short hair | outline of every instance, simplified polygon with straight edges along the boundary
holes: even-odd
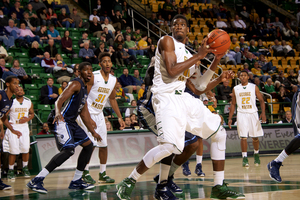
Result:
[[[171,22],[171,28],[173,25],[174,20],[179,19],[184,19],[186,22],[187,26],[189,26],[188,20],[187,19],[184,15],[180,14],[178,14],[174,16]]]
[[[24,17],[26,15],[24,14],[29,14],[29,13],[25,11],[23,14]]]
[[[241,70],[240,74],[242,73],[246,73],[249,77],[249,75],[248,71],[244,70]]]
[[[5,80],[5,83],[10,83],[14,80],[12,79],[19,79],[15,76],[14,76],[10,75],[12,76],[7,76]]]
[[[83,62],[79,64],[78,70],[81,71],[82,71],[85,66],[90,66],[92,65],[88,62]]]
[[[146,37],[147,35],[148,34],[144,33],[142,34],[142,38]]]
[[[66,11],[66,8],[61,8],[61,11],[64,11],[62,10]]]
[[[87,33],[89,32],[85,31],[81,34],[83,35],[84,34],[89,34]]]
[[[12,21],[13,22],[15,21],[13,19],[9,19],[8,22]]]
[[[49,28],[54,27],[54,26],[55,25],[51,24],[50,23]]]
[[[111,59],[110,53],[106,52],[103,52],[99,54],[99,62],[103,61],[102,60],[102,58],[106,57],[110,57]]]
[[[146,84],[144,83],[142,83],[141,86]]]
[[[47,82],[50,78],[53,82],[55,80],[51,77],[50,77],[47,79]]]

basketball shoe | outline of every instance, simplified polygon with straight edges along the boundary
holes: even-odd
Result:
[[[205,176],[205,174],[202,170],[202,165],[203,164],[199,163],[196,165],[195,172],[198,176],[203,177]]]
[[[273,160],[267,164],[267,166],[269,173],[270,178],[279,183],[283,182],[282,181],[281,177],[280,176],[279,170],[282,165],[282,162],[277,162]]]
[[[182,165],[183,175],[187,176],[191,176],[191,172],[189,168],[189,161],[186,162]]]
[[[0,177],[0,190],[6,190],[11,189],[11,186],[9,185],[4,184],[1,179]]]
[[[243,164],[242,162],[243,167],[249,167],[248,157],[247,159],[247,157],[243,157]]]
[[[27,187],[34,191],[45,194],[47,193],[47,191],[43,186],[44,184],[43,183],[44,177],[36,177],[34,178],[30,181],[27,183]]]
[[[228,184],[223,181],[223,185],[217,185],[212,188],[212,190],[210,198],[215,199],[245,199],[245,195],[242,194],[234,191],[228,188],[227,186]]]
[[[167,185],[167,181],[163,181],[161,184],[157,184],[155,191],[155,198],[161,200],[176,200],[179,199],[175,197],[175,196],[170,190]]]
[[[174,176],[172,175],[173,176],[169,176],[167,182],[167,186],[170,190],[172,192],[177,194],[181,194],[183,191],[180,187],[173,182]],[[155,176],[153,179],[157,184],[159,180],[159,175]]]
[[[124,200],[122,199],[130,200],[130,197],[133,190],[135,186],[136,182],[136,180],[127,177],[118,184],[116,186],[117,191],[118,189],[117,194],[117,195],[120,199]]]
[[[99,178],[98,182],[101,183],[113,183],[116,181],[105,174],[107,173],[104,171],[103,173],[99,173]]]
[[[14,170],[10,169],[9,169],[7,173],[7,178],[13,180],[15,180],[15,175]]]
[[[30,173],[28,167],[29,166],[24,166],[26,167],[23,167],[22,171],[25,178],[29,178],[31,174]]]
[[[86,190],[94,188],[95,186],[91,184],[89,184],[83,181],[82,178],[79,178],[79,179],[75,181],[71,181],[69,187],[67,188],[72,189],[84,189]]]
[[[84,170],[83,173],[82,177],[83,181],[89,184],[95,184],[96,182],[90,175],[88,170]]]
[[[260,165],[260,161],[259,154],[256,154],[255,152],[254,157],[254,163],[256,166]]]

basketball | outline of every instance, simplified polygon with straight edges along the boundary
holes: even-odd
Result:
[[[208,39],[207,44],[212,44],[210,43],[215,42],[214,44],[209,47],[212,49],[218,50],[212,53],[217,54],[222,54],[226,52],[229,48],[231,43],[230,37],[226,31],[219,29],[215,29],[217,30],[214,30],[208,34]]]

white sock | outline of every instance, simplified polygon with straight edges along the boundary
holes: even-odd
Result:
[[[277,162],[283,162],[288,156],[285,151],[284,149],[278,156],[275,160]]]
[[[214,182],[214,186],[217,185],[223,185],[224,175],[224,171],[213,171]]]
[[[83,174],[83,171],[80,171],[76,169],[74,176],[72,181],[75,181],[81,178]]]
[[[242,152],[242,157],[247,157],[247,152]]]
[[[23,168],[27,166],[28,164],[28,160],[27,162],[23,161],[22,164],[23,162]]]
[[[197,164],[202,163],[203,156],[196,155],[196,158]]]
[[[172,176],[175,172],[180,166],[176,164],[173,162],[172,161],[171,166],[169,172],[169,176]]]
[[[100,164],[100,173],[102,173],[106,171],[106,164]]]
[[[259,152],[259,150],[254,150],[254,154],[258,154]]]
[[[161,162],[160,167],[159,181],[158,182],[159,184],[163,181],[167,180],[168,178],[169,173],[171,165],[170,167],[170,165],[162,164]]]
[[[46,177],[49,173],[49,171],[45,168],[44,167],[36,177]]]
[[[9,165],[9,170],[13,170],[14,169],[14,165]]]
[[[142,175],[138,173],[135,167],[134,169],[131,174],[130,174],[128,178],[131,178],[137,181],[141,176]]]
[[[87,164],[84,170],[89,171],[89,164]]]

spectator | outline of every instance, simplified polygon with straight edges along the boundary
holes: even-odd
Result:
[[[43,123],[42,130],[36,135],[45,135],[52,134],[49,132],[49,128],[48,123]]]
[[[156,27],[153,25],[159,26],[159,24],[158,20],[156,16],[156,13],[152,12],[151,16],[148,20],[153,24],[150,25],[150,29],[153,31],[156,31]]]
[[[20,21],[22,22],[20,23],[25,23],[26,27],[27,28],[34,32],[38,31],[37,30],[38,25],[39,27],[38,21],[33,18],[31,18],[30,19],[29,14],[28,12],[24,12],[23,15],[24,15],[24,19]]]
[[[250,14],[249,14],[245,5],[244,7],[243,5],[242,10],[240,13],[242,17],[243,20],[248,21],[249,21]]]
[[[89,45],[89,49],[94,49],[95,47],[92,43],[88,38],[88,34],[87,32],[83,32],[82,35],[82,37],[83,38],[79,39],[78,44],[80,48],[83,48],[84,47],[84,43],[88,43]]]
[[[53,39],[55,42],[60,43],[62,42],[60,42],[61,40],[61,36],[60,36],[58,31],[54,28],[54,25],[49,25],[49,30],[47,31],[48,37],[49,39]]]
[[[128,74],[128,70],[129,69],[125,68],[123,70],[123,75],[120,76],[119,79],[121,86],[122,84],[123,90],[124,88],[128,90],[129,91],[125,93],[130,93],[132,94],[134,90],[137,94],[140,89],[140,88],[141,87],[136,85],[136,81],[134,77]]]
[[[41,104],[46,104],[53,105],[57,99],[58,97],[58,88],[55,86],[53,86],[54,81],[53,78],[49,77],[47,81],[47,85],[43,86],[42,86],[41,90],[41,94],[40,99]]]
[[[103,30],[105,30],[105,26],[107,28],[109,33],[110,33],[113,38],[114,38],[115,32],[116,31],[112,25],[110,23],[109,25],[109,20],[106,18],[105,17],[104,24],[101,25]]]
[[[53,74],[57,81],[57,83],[62,84],[64,81],[69,82],[71,78],[73,71],[73,69],[69,67],[65,66],[64,66],[62,61],[57,61],[56,65],[53,70]]]
[[[37,10],[39,10],[41,8],[47,8],[46,5],[38,0],[35,0],[30,3],[31,4],[34,11],[37,12]]]
[[[283,31],[284,26],[282,22],[279,21],[279,17],[275,17],[275,22],[273,22],[273,24],[275,27],[279,27],[281,31],[282,29]]]
[[[20,32],[21,32],[19,28],[15,26],[14,21],[15,20],[9,19],[8,24],[9,25],[5,27],[6,31],[12,36],[13,36],[14,39],[10,38],[12,37],[6,37],[10,40],[6,40],[8,41],[6,42],[10,41],[9,42],[8,46],[6,44],[6,47],[10,47],[9,45],[11,45],[13,41],[19,38]]]
[[[274,42],[275,44],[270,48],[272,48],[274,52],[273,55],[274,56],[282,56],[284,55],[283,46],[279,44],[278,38],[277,40],[276,38]]]
[[[235,15],[235,20],[233,21],[233,25],[235,29],[236,32],[241,33],[245,33],[247,27],[244,21],[239,19],[239,16],[237,15]]]
[[[73,79],[79,77],[79,73],[78,66],[79,68],[79,63],[78,63],[74,65],[74,70],[72,71],[74,71],[73,75],[71,79]]]
[[[119,106],[123,106],[125,101],[126,103],[127,101],[124,90],[123,90],[121,85],[119,81],[117,81],[115,91],[116,89],[116,98],[118,105]],[[126,110],[127,109],[121,108],[120,107],[120,112],[124,113]]]
[[[286,87],[286,88],[290,87],[290,84],[287,78],[285,76],[284,78],[284,73],[285,72],[281,71],[279,72],[279,76],[275,79],[280,82],[280,86]]]
[[[100,38],[103,31],[101,24],[99,24],[96,17],[94,17],[93,20],[90,25],[90,29],[89,29],[93,36],[96,37]]]
[[[235,51],[237,46],[238,47],[240,48],[239,44],[237,42],[237,38],[236,37],[232,37],[232,40],[230,45],[230,49],[231,51]]]
[[[224,110],[224,114],[229,114],[232,102],[232,98],[231,97],[228,101],[228,103],[229,104],[225,105]],[[236,114],[236,110],[235,109],[234,114]]]
[[[277,123],[293,123],[292,115],[291,111],[286,111],[285,114],[285,118],[281,121]]]
[[[254,23],[258,18],[259,20],[259,15],[257,14],[255,9],[253,9],[252,8],[251,13],[249,16],[251,22]]]
[[[4,81],[6,78],[6,77],[11,76],[16,76],[16,77],[18,76],[5,67],[6,63],[4,59],[2,58],[0,58],[0,78],[1,76]]]
[[[48,42],[48,47],[47,45],[44,49],[44,51],[49,53],[51,58],[52,59],[56,60],[55,59],[55,57],[58,52],[58,51],[55,45],[54,46],[54,41],[53,39],[49,39]]]
[[[51,4],[53,10],[58,9],[62,9],[60,10],[65,9],[66,10],[66,14],[68,14],[69,16],[70,12],[68,5],[63,5],[60,3],[57,2],[59,1],[53,1]],[[46,0],[45,0],[43,1],[48,1]]]
[[[267,80],[267,84],[265,85],[265,89],[267,93],[272,94],[276,94],[275,88],[273,84],[272,83],[272,79],[270,78],[268,79]]]
[[[124,39],[122,34],[118,34],[115,38],[114,45],[113,44],[115,50],[116,49],[117,50],[119,44],[121,44],[124,48],[125,42],[124,44]]]
[[[120,61],[121,61],[121,65],[125,66],[124,65],[125,62],[126,65],[130,65],[132,66],[134,62],[136,64],[138,68],[142,68],[142,66],[138,61],[135,56],[131,55],[130,56],[124,48],[123,50],[123,45],[121,44],[119,44],[117,49],[117,53],[120,55],[117,57],[121,58]]]
[[[97,9],[93,9],[93,15],[92,13],[89,17],[89,21],[92,22],[93,22],[93,18],[96,17],[98,22],[100,22],[100,19],[98,15],[97,14]]]
[[[263,71],[262,70],[259,66],[258,62],[256,60],[254,63],[254,66],[251,70],[252,74],[253,72],[254,77],[259,77],[260,80],[264,82],[266,82],[268,78],[270,78],[272,77],[268,75],[264,75]]]
[[[38,41],[36,42],[40,43],[40,39],[39,36],[33,34],[31,30],[27,29],[26,30],[26,26],[25,23],[21,23],[20,28],[20,37],[24,38],[24,40],[26,40],[28,44],[29,44],[34,41]]]
[[[140,76],[139,71],[138,69],[134,69],[134,76],[132,77],[134,77],[136,81],[136,85],[141,86],[143,82],[144,82],[142,77]]]
[[[164,24],[160,26],[160,30],[161,29],[165,32],[167,33],[165,34],[169,34],[171,31],[171,30],[168,24],[168,21],[165,21],[163,22]]]
[[[54,13],[52,8],[50,7],[49,6],[48,11],[46,16],[47,22],[48,27],[50,24],[57,25],[57,19],[58,21],[56,13]]]
[[[68,82],[67,81],[63,81],[61,84],[61,86],[58,90],[58,95],[61,95],[64,90],[68,85]]]
[[[138,51],[137,46],[135,42],[131,40],[131,36],[130,35],[126,35],[126,40],[124,45],[125,46],[123,47],[128,49],[128,53],[131,55],[132,55],[136,57],[137,53],[139,55],[144,55],[144,54],[143,50],[139,50]]]
[[[135,29],[137,30],[133,33],[133,37],[136,42],[137,42],[141,39],[142,35],[140,31],[140,29]]]
[[[8,17],[4,15],[3,10],[2,11],[0,7],[0,24],[3,26],[7,26],[8,24]]]
[[[219,90],[218,92],[220,100],[226,100],[231,98],[230,95],[232,93],[232,89],[229,86],[229,81],[224,81],[222,85],[219,86]],[[219,92],[220,90],[220,94]]]
[[[29,51],[29,57],[31,58],[31,62],[34,63],[38,63],[40,64],[44,57],[44,53],[42,49],[39,48],[39,43],[35,41],[34,41],[31,46],[30,50]]]
[[[282,103],[286,103],[284,104],[280,104],[280,107],[279,109],[282,113],[283,111],[285,106],[286,107],[291,107],[291,100],[289,98],[287,92],[286,94],[286,89],[282,86],[280,86],[279,92],[277,96],[278,100],[278,102]]]
[[[67,30],[70,26],[72,28],[75,28],[75,23],[73,19],[72,20],[68,14],[66,14],[66,9],[64,8],[61,9],[61,13],[58,17],[58,21],[57,21],[59,26],[61,27],[65,26]]]
[[[20,27],[20,21],[21,20],[17,19],[17,15],[16,12],[11,12],[11,19],[14,21],[14,25],[18,27]]]
[[[129,116],[127,118],[126,116],[124,120],[125,126],[126,127],[120,127],[120,130],[126,131],[131,130],[135,130],[135,129],[131,127],[131,120]]]
[[[0,3],[0,9],[3,10],[3,14],[7,16],[8,16],[10,9],[11,6],[9,1],[7,0],[2,0]]]
[[[54,60],[50,58],[50,56],[49,52],[45,52],[44,54],[44,58],[41,63],[41,65],[45,70],[46,73],[53,73],[53,70],[56,65],[55,61]]]
[[[97,4],[95,9],[97,9],[97,15],[101,16],[103,8],[102,4],[101,6],[101,1],[99,0],[97,0]],[[105,12],[106,12],[106,11],[105,10]]]
[[[14,8],[13,6],[10,10],[10,12],[15,12],[17,16],[17,19],[21,20],[23,19],[23,15],[24,11],[22,8],[19,7],[21,6],[20,1],[16,1],[14,4]]]
[[[246,55],[246,59],[245,62],[248,63],[249,67],[249,71],[250,70],[254,67],[254,63],[257,61],[253,58],[253,54],[250,52],[249,51]]]
[[[151,49],[150,48],[150,45],[149,47],[146,41],[147,39],[147,35],[144,33],[143,35],[142,33],[142,38],[141,39],[138,43],[139,50],[143,50],[145,55],[146,53],[147,55],[147,50]]]
[[[47,28],[45,25],[41,25],[40,28],[40,29],[37,33],[38,37],[39,35],[40,40],[40,44],[42,45],[48,43],[48,39]]]
[[[40,21],[42,25],[47,25],[47,9],[45,8],[41,8],[41,9],[37,11],[37,14]]]
[[[100,54],[104,52],[108,52],[107,48],[106,50],[105,47],[105,43],[101,41],[99,44],[99,48],[97,48],[94,52],[94,53],[98,59],[99,61],[99,58]]]
[[[117,29],[124,30],[125,28],[127,23],[125,19],[122,18],[122,14],[121,14],[120,10],[117,10],[115,13],[115,14],[112,19],[113,23],[114,21],[113,26],[115,28],[119,28]]]
[[[255,45],[255,41],[256,40],[252,39],[251,38],[249,48],[249,52],[253,53],[255,56],[259,56],[260,54],[258,51],[257,45],[256,47]]]
[[[71,54],[72,57],[75,53],[73,49],[73,45],[72,40],[69,36],[69,32],[67,29],[64,34],[64,36],[61,40],[62,47],[62,51],[68,55]]]
[[[298,32],[296,31],[293,38],[292,39],[292,43],[294,48],[298,51],[300,51],[300,38]]]
[[[136,130],[138,130],[140,128],[139,125],[138,121],[137,120],[137,115],[133,113],[130,115],[131,123],[131,127],[135,129]]]
[[[283,34],[281,30],[280,31],[280,27],[276,27],[275,29],[274,36],[275,39],[282,40],[283,36]]]
[[[63,65],[63,67],[67,67],[67,64],[64,62],[62,57],[61,54],[56,54],[55,58],[56,62],[56,65],[58,61],[62,61]]]
[[[141,86],[141,88],[138,93],[138,99],[139,101],[141,97],[142,99],[145,89],[145,83],[142,83]]]
[[[125,112],[125,117],[130,117],[131,114],[136,114],[137,116],[137,101],[136,100],[132,100],[130,105],[132,106],[128,108],[127,108]]]
[[[269,49],[264,45],[263,44],[262,40],[260,39],[259,38],[257,46],[259,53],[263,54],[265,56],[270,55]]]
[[[230,63],[232,63],[234,65],[241,64],[241,59],[242,55],[240,51],[240,47],[238,46],[236,46],[235,49],[235,51],[228,51],[228,52],[225,56],[225,64]]]
[[[156,48],[154,44],[153,43],[150,47],[150,48],[147,53],[148,57],[148,59],[149,57],[151,61],[152,57],[154,57],[156,52]]]
[[[291,46],[285,43],[287,42],[284,40],[282,40],[281,44],[282,42],[283,52],[284,56],[286,57],[290,56],[295,57],[295,53]]]
[[[78,28],[84,28],[88,29],[89,27],[89,23],[87,22],[83,22],[82,18],[78,15],[78,13],[77,8],[73,8],[73,12],[70,16],[70,17],[75,23],[75,27]]]
[[[107,11],[104,11],[102,17],[100,14],[100,23],[103,24],[105,19],[107,18],[109,22],[109,23],[113,23],[112,22],[111,18],[107,15]]]
[[[49,4],[48,0],[41,0],[45,5],[47,9],[50,8],[52,8],[54,11],[54,8]],[[59,0],[59,1],[60,1],[61,0]]]
[[[110,121],[106,118],[105,117],[106,130],[109,131],[113,131],[113,127]]]
[[[264,55],[260,55],[258,61],[259,66],[263,71],[263,72],[267,73],[266,72],[270,74],[274,73],[276,70],[276,66],[273,66],[272,62],[269,62],[266,60]]]
[[[83,47],[85,48],[81,48],[79,52],[79,57],[83,58],[83,61],[86,61],[91,63],[92,64],[98,64],[99,62],[96,55],[94,54],[93,50],[89,48],[90,43],[88,42],[84,42],[84,46]]]
[[[13,62],[13,65],[11,69],[12,72],[17,75],[17,76],[20,80],[23,85],[26,84],[31,84],[32,82],[31,77],[27,75],[27,74],[24,69],[25,68],[20,67],[19,61],[16,58]]]
[[[221,16],[218,16],[217,19],[216,23],[216,27],[224,30],[227,31],[228,26],[227,25],[223,20],[222,22]]]
[[[298,83],[298,76],[295,74],[293,69],[292,69],[290,70],[289,71],[289,76],[287,78],[291,86],[292,85],[297,85]]]
[[[266,19],[268,19],[268,18],[272,21],[276,20],[275,19],[275,15],[272,11],[270,7],[269,9],[268,7],[267,12],[265,16]]]
[[[110,34],[107,27],[105,27],[103,33],[101,35],[100,40],[104,42],[105,44],[109,46],[113,46],[114,41],[112,35],[113,34]]]
[[[284,26],[282,30],[283,32],[284,38],[287,40],[293,39],[291,38],[293,37],[295,33],[288,22],[287,24],[286,22],[285,27]]]
[[[240,40],[239,45],[241,50],[243,51],[245,51],[243,50],[247,48],[249,50],[250,49],[249,45],[245,42],[245,38],[244,37],[240,37]]]
[[[258,78],[260,77],[255,77],[254,81],[255,85],[259,88],[260,91],[266,92],[265,89],[264,83],[262,83],[260,79]]]
[[[127,35],[129,35],[131,40],[135,40],[134,39],[131,28],[128,26],[127,25],[126,30],[123,34],[123,38],[126,38]]]
[[[13,59],[13,57],[12,56],[8,56],[8,54],[6,50],[2,45],[2,42],[0,42],[0,58],[2,58],[6,61],[4,62],[11,63],[12,63]]]
[[[249,73],[250,72],[248,63],[244,63],[243,68],[243,70],[247,71]]]

